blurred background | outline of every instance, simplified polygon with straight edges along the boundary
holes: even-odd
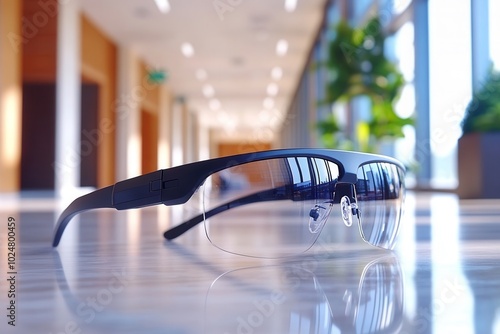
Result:
[[[0,192],[16,192],[22,190],[55,190],[59,192],[84,187],[102,187],[123,179],[160,169],[209,158],[266,149],[296,147],[322,147],[368,151],[392,155],[408,166],[408,185],[413,188],[455,191],[471,179],[470,168],[479,168],[478,174],[486,174],[484,167],[467,165],[488,156],[498,160],[500,123],[496,70],[500,69],[500,21],[492,17],[500,11],[500,0],[197,0],[0,0]],[[459,153],[464,115],[483,115],[468,134],[463,153]],[[485,187],[477,186],[474,193],[467,193],[462,197],[495,197]],[[460,181],[460,174],[466,173],[468,181]]]

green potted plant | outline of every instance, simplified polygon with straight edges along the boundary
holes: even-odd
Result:
[[[458,160],[459,180],[458,193],[461,198],[500,198],[500,178],[498,174],[500,170],[500,73],[491,70],[480,89],[475,93],[466,110],[462,125],[463,134],[458,143]]]
[[[399,95],[404,84],[403,76],[394,63],[388,59],[384,53],[385,35],[378,17],[374,17],[362,27],[358,28],[352,27],[346,22],[342,21],[334,28],[335,34],[334,40],[330,43],[328,59],[322,65],[327,69],[329,79],[327,83],[326,98],[323,102],[331,106],[340,102],[348,102],[359,96],[368,97],[371,103],[371,118],[356,125],[357,132],[355,140],[359,149],[365,151],[377,151],[377,146],[384,140],[404,137],[402,128],[406,125],[413,125],[413,119],[399,117],[394,110],[394,104]],[[325,147],[345,148],[349,146],[342,137],[343,130],[333,114],[315,124]]]

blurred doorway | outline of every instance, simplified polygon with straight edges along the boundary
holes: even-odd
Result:
[[[55,186],[55,155],[56,87],[54,83],[23,83],[22,138],[21,173],[21,190],[53,190]],[[98,128],[99,85],[95,84],[83,83],[81,89],[81,137],[80,186],[97,187],[97,156],[98,146],[101,140]],[[61,168],[78,168],[78,164],[74,166],[61,166]]]
[[[55,120],[56,98],[56,89],[54,83],[23,83],[22,114],[22,142],[21,165],[21,190],[53,190],[55,177],[53,165],[55,161]]]
[[[83,83],[81,90],[81,137],[80,135],[81,145],[80,184],[83,187],[97,187],[98,163],[98,146],[102,140],[98,125],[99,91],[99,86],[94,83]]]

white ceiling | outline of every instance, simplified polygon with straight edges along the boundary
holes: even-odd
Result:
[[[272,127],[278,124],[287,109],[322,19],[325,0],[298,0],[296,9],[292,12],[285,11],[285,0],[170,0],[170,12],[161,13],[153,0],[81,0],[82,9],[91,20],[120,45],[132,48],[153,68],[164,69],[168,72],[168,84],[176,95],[184,96],[191,110],[200,114],[201,121],[208,126],[224,128],[228,132],[244,131],[261,127]],[[211,98],[203,96],[203,88],[207,84],[213,86],[215,93],[213,97],[220,101],[220,108],[214,110],[209,107]],[[267,86],[274,81],[280,89],[274,98],[274,106],[264,106],[264,98],[269,97]],[[281,39],[288,41],[288,50],[285,56],[276,55],[276,44]],[[194,56],[187,58],[181,53],[181,45],[187,42],[194,46]],[[276,65],[283,69],[282,79],[272,79],[271,72]],[[198,80],[196,73],[201,68],[208,74],[204,80]],[[216,10],[213,4],[218,4],[220,9],[225,5],[227,10],[223,13]]]

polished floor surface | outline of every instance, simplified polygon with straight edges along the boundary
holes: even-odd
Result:
[[[407,197],[406,212],[396,248],[393,252],[376,249],[361,242],[357,228],[347,228],[331,216],[327,224],[340,226],[338,231],[325,229],[314,246],[303,255],[277,260],[244,257],[223,252],[211,245],[201,224],[173,242],[163,241],[162,233],[186,214],[185,209],[160,207],[122,212],[107,210],[85,213],[69,224],[58,249],[50,247],[55,219],[64,204],[45,195],[28,193],[20,195],[0,195],[0,261],[2,278],[0,282],[0,333],[343,333],[500,333],[500,200],[480,200],[460,201],[452,194],[410,193]],[[243,218],[249,221],[265,218],[250,214]],[[245,237],[236,225],[231,235]],[[15,250],[8,247],[15,231]],[[9,230],[9,216],[15,223],[15,230]],[[258,247],[273,247],[256,241]]]

